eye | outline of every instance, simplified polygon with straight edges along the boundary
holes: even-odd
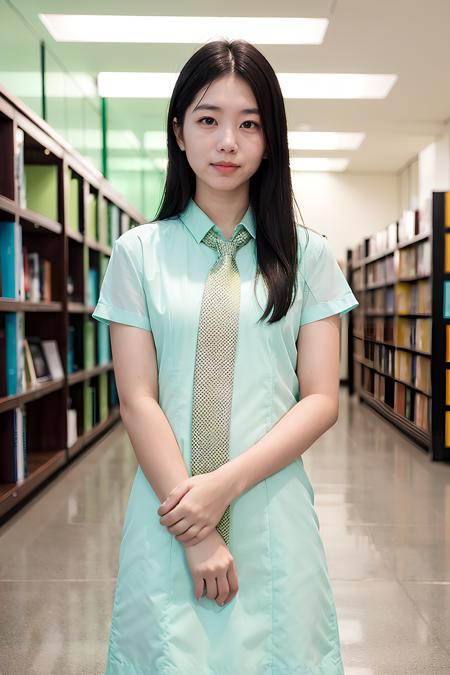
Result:
[[[248,124],[246,123],[254,124],[256,129],[257,128],[260,127],[258,126],[260,125],[252,120],[248,120],[242,123],[244,124]],[[245,127],[248,128],[250,127]]]
[[[252,124],[255,126],[252,128],[259,128],[260,125],[256,122],[252,120],[247,120],[241,124]],[[199,123],[202,123],[207,120],[210,120],[214,122],[214,119],[211,117],[203,117],[198,120]],[[210,124],[204,124],[204,126],[213,126]],[[253,127],[245,127],[249,129]]]
[[[212,120],[214,121],[212,117],[203,117],[199,119],[199,123],[203,122],[205,120]],[[206,126],[210,126],[208,123]]]

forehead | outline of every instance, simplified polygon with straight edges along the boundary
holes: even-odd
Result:
[[[241,77],[235,74],[228,74],[213,81],[209,86],[207,85],[198,92],[189,108],[191,112],[206,110],[214,110],[218,112],[252,113],[259,114],[258,106],[253,92],[249,84]]]

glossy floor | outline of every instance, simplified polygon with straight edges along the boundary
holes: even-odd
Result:
[[[335,595],[346,675],[438,675],[450,672],[450,465],[430,462],[428,456],[368,408],[342,390],[339,422],[303,454],[304,462],[315,491],[315,502]],[[83,456],[0,530],[0,675],[103,675],[122,523],[135,466],[134,454],[121,424],[100,445]]]

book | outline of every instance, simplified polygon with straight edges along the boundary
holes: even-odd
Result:
[[[26,197],[26,178],[24,168],[24,132],[20,127],[16,127],[16,148],[14,158],[14,170],[17,188],[17,195],[19,206],[22,208],[26,208],[27,204]]]
[[[431,241],[426,241],[421,243],[416,246],[417,255],[416,274],[420,276],[425,275],[430,275],[432,262],[431,261]]]
[[[24,354],[23,348],[25,317],[23,312],[7,312],[5,315],[6,359],[6,395],[9,396],[20,393],[26,389]]]
[[[37,384],[37,378],[32,356],[28,340],[24,337],[23,347],[24,345],[24,357],[26,378],[27,388],[31,388]]]
[[[30,252],[28,255],[28,271],[29,277],[28,281],[29,291],[29,300],[33,302],[39,302],[41,299],[41,287],[40,278],[41,280],[40,267],[39,254],[36,252]]]
[[[80,224],[80,181],[69,169],[69,198],[68,221],[69,228],[76,232],[80,232],[81,229]]]
[[[99,241],[103,244],[108,245],[108,223],[107,202],[105,198],[101,197],[99,201],[99,210],[98,219],[99,225],[98,229],[99,233]]]
[[[77,425],[77,409],[67,409],[67,447],[69,448],[74,445],[78,438]]]
[[[28,336],[27,339],[32,357],[33,364],[36,377],[36,382],[40,383],[51,380],[52,376],[42,343],[42,339],[38,336]]]
[[[95,343],[94,320],[86,319],[83,324],[84,332],[84,368],[87,369],[95,367]]]
[[[43,350],[50,372],[51,376],[53,380],[64,377],[64,372],[59,351],[58,345],[56,340],[42,340],[42,346]]]
[[[58,174],[58,166],[54,164],[24,164],[24,171],[26,182],[26,202],[28,208],[53,220],[58,222],[58,188],[57,184]]]
[[[400,415],[405,416],[405,406],[406,388],[404,384],[395,381],[394,406],[394,410]]]
[[[99,375],[98,379],[99,383],[99,403],[100,417],[100,421],[106,420],[108,416],[108,383],[107,379],[108,373],[104,372]]]
[[[2,414],[2,423],[0,426],[0,482],[9,484],[20,483],[27,477],[29,472],[28,463],[26,424],[26,409],[24,404]]]
[[[404,210],[399,221],[398,228],[398,237],[399,243],[404,243],[412,239],[417,233],[417,227],[419,213],[418,210],[412,210]]]
[[[25,295],[22,250],[22,228],[20,224],[13,221],[0,222],[0,267],[2,279],[2,297],[14,299],[20,301],[25,299]]]
[[[90,384],[88,380],[83,383],[83,391],[84,413],[84,433],[88,432],[92,428],[94,423],[93,416],[93,388]]]
[[[90,267],[88,271],[88,305],[96,305],[99,294],[99,273],[98,269],[94,267]]]
[[[0,318],[1,323],[0,324],[0,398],[7,396],[7,385],[6,362],[6,334],[4,325],[4,321]]]
[[[97,228],[97,195],[92,192],[88,192],[86,200],[86,210],[85,212],[86,216],[85,233],[88,238],[94,241],[98,241]]]

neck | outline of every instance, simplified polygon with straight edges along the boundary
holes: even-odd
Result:
[[[231,239],[237,225],[241,221],[249,206],[249,202],[248,183],[240,187],[240,189],[234,192],[230,192],[211,190],[207,185],[197,183],[194,200],[197,204],[208,216],[221,231],[227,240]]]

